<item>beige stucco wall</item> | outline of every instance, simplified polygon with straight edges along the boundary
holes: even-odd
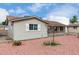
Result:
[[[48,36],[47,33],[47,24],[44,23],[35,19],[31,19],[33,20],[27,20],[16,22],[15,22],[13,27],[14,31],[13,37],[14,35],[13,39],[16,40],[24,40],[36,38],[47,37]],[[41,30],[39,32],[38,30],[34,31],[26,31],[26,23],[33,24],[41,24]]]
[[[76,28],[78,29],[74,29],[73,27],[68,27],[68,32],[71,33],[79,33],[79,27]]]
[[[11,21],[9,21],[8,26],[8,36],[11,38],[13,38],[13,26],[11,25]]]

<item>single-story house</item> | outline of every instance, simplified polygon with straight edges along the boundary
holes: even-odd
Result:
[[[8,30],[8,34],[10,37],[11,38],[15,40],[19,40],[30,39],[36,38],[47,37],[48,36],[47,31],[47,23],[46,23],[39,18],[35,17],[31,17],[28,16],[24,17],[17,17],[16,19],[16,16],[13,20],[10,16],[10,19],[8,16],[8,22],[9,20],[8,25],[9,29]]]
[[[78,34],[79,32],[79,23],[74,23],[76,24],[69,24],[67,27],[68,33],[73,34]]]
[[[65,32],[65,25],[61,23],[54,21],[50,21],[44,20],[44,23],[45,21],[48,25],[48,33],[52,33],[52,32],[56,33]]]
[[[35,38],[48,37],[49,34],[54,32],[57,33],[62,33],[63,32],[64,34],[65,30],[65,25],[54,21],[50,21],[42,20],[41,18],[32,16],[16,17],[12,16],[7,16],[8,24],[8,33],[9,37],[15,40],[20,40],[31,39]]]
[[[48,35],[51,36],[52,36],[54,32],[54,35],[64,35],[66,33],[66,29],[65,29],[66,27],[67,26],[63,24],[55,21],[51,21],[45,20],[43,21],[46,22],[48,25]]]

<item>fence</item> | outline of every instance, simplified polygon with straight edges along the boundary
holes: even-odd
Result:
[[[4,25],[0,25],[0,36],[7,35],[7,31],[5,29],[6,26]]]

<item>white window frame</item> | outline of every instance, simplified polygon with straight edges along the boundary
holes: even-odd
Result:
[[[30,30],[30,24],[26,23],[26,31],[40,31],[41,29],[41,24],[37,24],[37,30]]]
[[[29,29],[30,31],[34,31],[38,30],[38,24],[33,24],[29,24]],[[31,30],[30,28],[30,25],[32,25],[33,26]],[[35,29],[35,25],[37,25],[37,29]]]

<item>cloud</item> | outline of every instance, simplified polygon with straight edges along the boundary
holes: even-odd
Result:
[[[24,14],[20,14],[17,16],[22,17],[29,15],[30,14],[25,14],[27,13]]]
[[[23,9],[19,7],[16,8],[16,13],[19,14],[20,14],[27,12]]]
[[[13,4],[9,3],[3,3],[4,5],[11,6]]]
[[[16,9],[11,9],[10,8],[9,13],[14,13],[12,14],[19,15],[27,13],[26,12],[26,10],[25,10],[20,7],[16,7]]]
[[[56,21],[66,24],[66,25],[69,24],[69,17],[70,19],[73,15],[77,15],[78,16],[79,15],[78,12],[79,12],[78,8],[77,8],[71,4],[64,4],[60,6],[55,5],[57,6],[55,8],[50,10],[44,18],[49,20]]]
[[[42,19],[46,20],[55,21],[56,21],[66,25],[70,24],[69,23],[69,18],[60,16],[50,16]]]
[[[78,8],[74,7],[72,6],[74,5],[66,5],[68,4],[58,7],[55,9],[49,12],[49,17],[51,15],[58,16],[71,17],[74,15],[78,15],[78,10],[79,12]]]
[[[0,22],[4,21],[5,20],[7,15],[9,15],[8,11],[6,9],[0,8]]]
[[[35,3],[34,5],[33,3],[31,7],[30,5],[27,9],[32,11],[33,12],[37,12],[41,10],[42,8],[46,6],[47,9],[49,5],[50,6],[52,4],[48,4],[40,3]]]
[[[15,13],[15,10],[14,9],[10,9],[9,12],[11,13]]]

